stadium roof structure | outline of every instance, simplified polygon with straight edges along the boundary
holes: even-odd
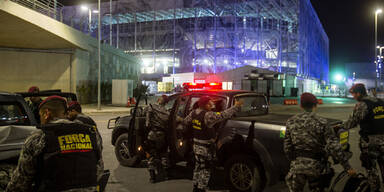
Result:
[[[175,8],[160,10],[143,11],[114,14],[112,21],[112,24],[123,23],[145,22],[192,18],[209,17],[223,17],[227,16],[250,17],[263,17],[269,19],[274,19],[283,20],[289,22],[297,22],[298,18],[297,13],[298,8],[297,1],[293,0],[257,0],[255,1],[245,1],[233,3],[227,3],[217,4],[213,7],[197,7]],[[110,18],[104,18],[103,23],[108,25],[111,20]]]

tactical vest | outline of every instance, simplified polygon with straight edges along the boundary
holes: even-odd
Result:
[[[365,100],[361,100],[368,106],[368,113],[364,119],[360,122],[360,132],[359,132],[361,136],[376,135],[383,134],[384,136],[384,127],[383,129],[384,121],[384,101],[380,99],[376,102],[370,100],[364,99]]]
[[[215,138],[215,130],[212,128],[208,128],[205,123],[205,117],[206,111],[203,111],[198,114],[197,115],[195,110],[192,115],[192,126],[193,134],[194,138],[201,140],[210,140]]]
[[[75,123],[71,123],[69,124],[54,124],[42,125],[41,128],[45,135],[46,144],[42,154],[39,160],[38,178],[36,182],[36,187],[37,191],[61,191],[71,189],[97,186],[97,163],[100,158],[100,155],[97,149],[96,136],[91,127],[87,125]]]
[[[90,117],[83,114],[79,114],[76,116],[76,120],[80,121],[85,124],[92,126],[96,126],[96,124]]]

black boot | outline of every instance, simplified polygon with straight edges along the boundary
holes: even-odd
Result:
[[[159,172],[163,180],[168,180],[169,179],[168,174],[168,169],[166,168],[161,167],[159,170]]]
[[[165,169],[163,173],[164,179],[165,180],[169,180],[168,171],[166,170]]]
[[[193,188],[193,192],[199,192],[199,190],[196,184],[195,186],[194,184]]]
[[[156,181],[156,177],[155,170],[149,170],[150,176],[150,183],[155,183]]]
[[[196,186],[198,185],[194,185],[193,190],[193,192],[206,192],[206,190],[202,189],[200,189]]]

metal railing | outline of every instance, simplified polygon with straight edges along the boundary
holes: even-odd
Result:
[[[62,21],[62,11],[63,5],[55,0],[10,0],[12,1],[28,8],[30,8],[40,13],[55,19],[59,21]]]

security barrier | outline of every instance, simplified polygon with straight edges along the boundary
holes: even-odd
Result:
[[[297,105],[298,104],[298,100],[296,99],[284,99],[284,105]]]
[[[128,97],[127,103],[126,107],[130,107],[135,106],[136,102],[134,97]]]

